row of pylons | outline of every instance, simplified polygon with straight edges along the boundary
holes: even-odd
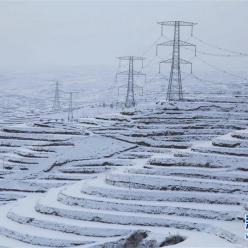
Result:
[[[160,72],[160,65],[163,63],[170,63],[171,67],[166,99],[168,101],[183,100],[183,94],[181,72],[181,64],[191,64],[191,74],[192,72],[192,64],[191,62],[181,58],[180,53],[181,55],[180,46],[194,46],[196,54],[196,45],[187,42],[180,39],[180,30],[182,26],[187,26],[191,27],[191,35],[193,35],[193,27],[197,24],[192,22],[176,21],[166,21],[164,22],[158,22],[159,25],[161,25],[161,36],[163,36],[165,26],[170,26],[174,27],[174,36],[173,40],[171,40],[157,44],[156,45],[156,55],[158,55],[158,46],[173,46],[172,57],[168,59],[160,61],[159,64],[159,74]],[[130,56],[125,56],[117,58],[121,61],[124,60],[128,60],[128,70],[119,72],[116,75],[116,79],[120,75],[127,75],[127,90],[125,103],[125,107],[129,108],[135,106],[135,100],[134,95],[135,97],[134,88],[138,86],[136,86],[134,80],[136,76],[145,75],[145,74],[135,70],[134,67],[134,62],[141,60],[142,62],[142,69],[143,67],[143,62],[145,58],[144,57]]]
[[[195,46],[195,54],[196,52],[196,45],[187,42],[180,39],[180,33],[181,27],[186,26],[191,27],[191,36],[193,33],[193,27],[197,24],[192,22],[176,21],[157,22],[161,27],[161,36],[165,35],[164,34],[164,26],[170,26],[174,27],[174,35],[173,39],[168,41],[156,44],[156,55],[158,55],[158,47],[163,46],[173,46],[172,57],[168,59],[159,62],[159,74],[161,69],[160,67],[162,63],[167,63],[171,64],[171,68],[170,73],[166,98],[167,101],[183,100],[183,93],[181,73],[181,64],[191,64],[191,74],[192,72],[192,64],[191,62],[181,58],[181,46]],[[146,73],[141,72],[143,68],[145,57],[137,56],[121,56],[123,57],[118,57],[119,61],[119,65],[123,62],[128,62],[128,69],[124,71],[116,72],[116,82],[119,76],[127,76],[127,84],[123,85],[127,89],[125,101],[125,108],[131,108],[136,106],[135,97],[135,88],[141,87],[135,84],[135,78],[139,76],[143,76],[146,80]],[[59,84],[57,80],[56,84],[52,110],[55,112],[59,112],[61,109]],[[68,121],[72,121],[73,117],[72,94],[75,92],[69,92],[70,97],[69,101],[68,114]],[[141,71],[135,69],[135,62],[141,61]]]

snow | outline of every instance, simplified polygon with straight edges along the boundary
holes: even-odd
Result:
[[[234,93],[235,89],[227,89],[224,95],[189,97],[183,102],[165,102],[163,93],[156,89],[157,85],[146,85],[147,89],[153,88],[151,92],[145,90],[144,98],[140,97],[136,108],[127,110],[117,105],[112,108],[103,106],[110,104],[113,99],[109,93],[103,92],[104,87],[96,84],[95,88],[102,89],[97,93],[93,86],[92,92],[82,93],[87,87],[78,83],[74,84],[82,90],[75,102],[74,122],[68,123],[65,103],[61,113],[54,113],[49,110],[50,101],[42,101],[42,94],[51,95],[47,84],[42,80],[37,83],[36,94],[30,87],[30,82],[23,81],[23,88],[21,92],[26,97],[21,97],[12,86],[16,84],[15,80],[11,81],[9,86],[5,86],[6,97],[14,101],[1,107],[0,154],[0,190],[0,247],[96,247],[112,247],[122,244],[131,236],[143,231],[147,234],[142,243],[154,242],[158,248],[162,242],[174,235],[182,236],[182,241],[172,247],[201,248],[243,248],[248,245],[244,238],[245,233],[243,219],[248,201],[248,167],[248,137],[247,96],[237,97]],[[100,73],[94,81],[103,82]],[[209,91],[213,90],[212,85],[207,85]],[[111,83],[106,78],[106,85]],[[104,75],[109,79],[111,75]]]

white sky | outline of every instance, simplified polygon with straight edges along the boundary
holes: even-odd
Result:
[[[248,52],[248,33],[247,29],[248,17],[248,1],[242,1],[152,1],[88,1],[22,1],[18,1],[0,1],[0,67],[5,68],[52,66],[96,65],[105,64],[116,65],[116,56],[125,55],[141,55],[159,35],[160,29],[156,22],[166,20],[181,20],[197,22],[198,24],[194,34],[211,43],[230,49]],[[225,69],[232,70],[247,70],[248,58],[237,58],[218,61],[212,58],[205,58]],[[219,51],[209,50],[215,53]]]

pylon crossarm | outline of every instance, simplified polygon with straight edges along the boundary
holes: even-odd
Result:
[[[129,72],[127,71],[124,71],[116,73],[117,77],[119,75],[128,75]],[[136,71],[134,69],[133,74],[134,75],[144,75],[146,74],[138,71]]]
[[[145,58],[146,57],[136,56],[120,56],[122,57],[117,57],[118,59],[123,60],[129,60],[131,58],[134,60],[144,60]]]
[[[171,62],[172,64],[172,59],[166,59],[168,60],[160,61],[159,64],[159,74],[161,71],[161,64],[166,63],[170,64]],[[191,62],[184,59],[180,59],[180,63],[183,64],[190,64],[191,66],[191,74],[192,72],[192,63]]]
[[[180,40],[179,45],[182,46],[196,46],[196,45],[191,43]]]
[[[126,75],[128,75],[128,71],[126,71],[117,73],[116,72],[115,81],[118,81],[118,76],[123,75],[121,76]],[[145,78],[145,82],[146,80],[146,74],[145,73],[141,73],[136,71],[134,71],[133,75],[136,76],[144,76]]]
[[[193,64],[191,62],[184,59],[180,59],[180,63],[183,64]]]
[[[166,60],[160,61],[159,64],[164,63],[171,63],[172,61],[172,59],[168,59]]]
[[[116,73],[116,75],[123,75],[128,74],[128,71],[123,71]]]
[[[175,41],[170,40],[172,41],[169,41],[157,44],[156,47],[156,57],[158,54],[158,47],[161,46],[173,46],[174,42]],[[179,45],[182,46],[187,46],[185,47],[189,46],[187,47],[191,46],[195,48],[195,57],[196,55],[196,45],[188,42],[183,41],[179,41]]]
[[[174,40],[169,40],[171,41],[161,42],[163,43],[158,43],[156,46],[156,57],[158,54],[158,47],[161,46],[173,46],[174,44]],[[179,41],[180,47],[181,45],[181,41]],[[187,43],[186,41],[185,45]],[[190,44],[189,42],[188,44]]]
[[[169,40],[171,41],[167,41],[165,42],[159,43],[156,45],[157,47],[160,46],[173,46],[173,40]]]
[[[118,88],[127,88],[127,85],[120,85],[122,86],[118,86]]]
[[[181,45],[179,46],[183,46],[188,47],[186,46],[190,47],[188,46],[194,47],[195,53],[195,57],[196,55],[196,45],[188,42],[182,41],[181,40],[179,44]]]
[[[172,40],[168,41],[160,43],[159,42],[156,46],[158,47],[159,46],[172,46],[174,45],[174,41]],[[180,46],[192,46],[196,47],[196,45],[185,41],[180,40],[179,43]]]
[[[140,86],[134,84],[134,88],[141,88],[144,89],[142,88],[144,87]],[[127,85],[122,85],[117,88],[127,88]]]
[[[168,60],[160,61],[159,64],[159,75],[161,72],[161,64],[166,63],[172,63],[172,59],[166,59]]]
[[[175,22],[177,21],[165,21],[163,22],[158,22],[159,25],[168,26],[175,26]],[[179,25],[182,26],[193,26],[198,24],[193,22],[192,22],[178,21]]]
[[[180,63],[183,64],[193,64],[191,62],[184,59],[180,59]],[[158,62],[160,63],[171,63],[172,61],[172,59],[168,59],[166,60]]]

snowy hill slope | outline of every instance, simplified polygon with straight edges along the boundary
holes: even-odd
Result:
[[[216,99],[202,99],[168,103],[163,101],[153,105],[143,105],[136,109],[124,111],[118,114],[102,114],[94,118],[79,118],[78,123],[70,124],[57,121],[39,121],[34,124],[14,126],[1,130],[2,155],[7,155],[5,173],[2,180],[2,192],[10,198],[3,198],[3,203],[17,198],[14,186],[5,182],[14,179],[24,197],[28,188],[36,189],[36,193],[16,202],[2,206],[1,217],[2,223],[0,229],[0,244],[9,247],[35,247],[39,245],[46,247],[103,247],[107,244],[112,247],[138,236],[143,244],[153,244],[149,247],[159,247],[171,242],[177,247],[214,247],[243,247],[247,244],[244,238],[243,221],[247,200],[247,161],[248,154],[246,138],[248,117],[246,109],[247,98],[223,98]],[[205,245],[199,241],[207,238],[209,243]],[[39,194],[53,187],[46,195]],[[139,234],[143,229],[145,233]]]
[[[248,102],[247,85],[243,82],[211,73],[207,75],[209,81],[203,85],[189,77],[184,80],[185,101],[181,102],[165,102],[166,79],[158,75],[150,75],[144,86],[144,94],[136,94],[137,106],[133,109],[123,109],[121,103],[125,97],[125,88],[117,95],[118,87],[126,82],[114,82],[114,71],[105,68],[80,71],[77,67],[71,74],[61,71],[44,73],[24,74],[14,73],[11,77],[1,76],[2,83],[0,114],[1,118],[0,143],[0,202],[1,206],[0,217],[0,246],[7,247],[127,247],[128,242],[138,242],[137,247],[159,247],[176,244],[172,247],[196,248],[218,247],[245,247],[243,222],[243,216],[247,208],[247,171],[248,153],[247,146]],[[51,112],[54,89],[54,79],[58,79],[63,84],[61,88],[62,111],[58,113]],[[74,98],[74,123],[67,122],[68,90],[75,90],[79,92]],[[226,81],[219,85],[210,81]],[[37,87],[31,87],[35,81]],[[206,244],[201,240],[209,240]]]

